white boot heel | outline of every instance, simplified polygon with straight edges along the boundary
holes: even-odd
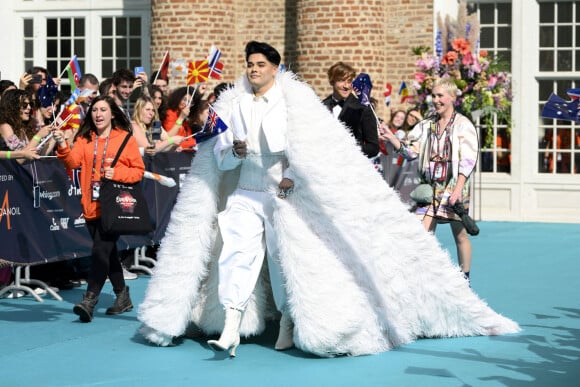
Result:
[[[293,337],[293,331],[294,325],[289,313],[284,312],[280,321],[280,326],[278,338],[275,345],[275,349],[280,351],[289,349],[294,346]]]
[[[227,308],[226,311],[224,328],[220,337],[219,340],[211,340],[207,341],[208,345],[215,351],[229,351],[230,357],[236,357],[235,351],[240,342],[239,329],[241,322],[242,312],[239,310],[231,308]]]

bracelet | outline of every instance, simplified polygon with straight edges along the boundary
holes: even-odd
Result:
[[[169,145],[170,144],[174,144],[174,141],[172,137],[169,137],[168,140]]]
[[[6,159],[10,159],[11,157],[11,152],[10,150],[6,152]]]
[[[178,119],[177,121],[176,119],[176,125],[181,126],[183,122],[183,121],[182,119]]]
[[[33,136],[33,140],[34,140],[40,143],[42,140],[39,136],[35,135]]]

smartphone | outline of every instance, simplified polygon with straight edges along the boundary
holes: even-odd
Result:
[[[31,79],[30,82],[32,84],[40,84],[42,81],[42,76],[39,74],[33,74]]]
[[[161,140],[161,121],[157,120],[155,120],[152,125],[151,132],[151,137],[153,141],[157,141]]]
[[[144,72],[144,67],[140,66],[136,66],[135,68],[134,66],[134,75],[137,77],[140,73]]]

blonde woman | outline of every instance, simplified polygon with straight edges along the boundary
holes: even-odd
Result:
[[[460,218],[452,208],[457,204],[462,204],[467,212],[469,205],[469,178],[476,165],[479,147],[477,133],[473,124],[467,117],[457,112],[454,107],[458,90],[452,78],[441,78],[435,82],[432,92],[432,99],[436,115],[432,119],[421,121],[408,135],[408,146],[389,130],[381,131],[381,139],[391,142],[398,153],[408,160],[419,158],[419,176],[422,183],[432,186],[433,196],[429,203],[419,204],[415,213],[422,218],[423,224],[427,231],[434,232],[438,223],[450,223],[456,245],[459,263],[465,276],[469,278],[472,255],[472,247],[466,230]]]
[[[133,119],[131,123],[133,134],[139,146],[141,153],[152,156],[161,151],[167,151],[173,149],[183,141],[183,136],[175,135],[170,137],[160,125],[158,134],[155,134],[153,128],[155,121],[160,122],[158,113],[152,98],[148,96],[141,96],[136,102],[134,109]]]

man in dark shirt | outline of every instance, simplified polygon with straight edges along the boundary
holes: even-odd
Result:
[[[349,128],[363,152],[367,157],[371,158],[377,155],[379,151],[379,145],[377,125],[377,121],[370,107],[363,105],[352,91],[352,83],[356,75],[355,70],[349,65],[342,62],[336,62],[328,71],[329,84],[334,88],[332,94],[322,101],[335,116]]]

